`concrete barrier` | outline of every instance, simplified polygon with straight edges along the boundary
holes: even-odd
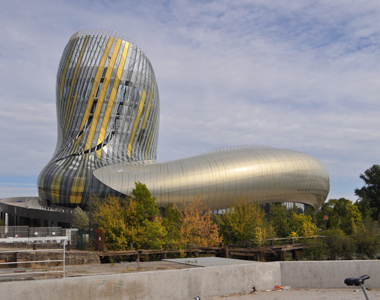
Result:
[[[380,260],[351,260],[349,261],[307,261],[281,262],[281,284],[284,286],[290,286],[296,288],[336,288],[347,287],[344,283],[344,279],[350,277],[358,277],[362,275],[370,275],[370,279],[365,281],[366,287],[373,288],[380,288]]]
[[[374,261],[320,261],[256,263],[252,262],[245,264],[161,271],[80,277],[73,278],[9,282],[0,283],[0,299],[62,300],[73,299],[93,300],[122,299],[156,300],[160,299],[171,300],[193,299],[197,296],[204,297],[217,296],[250,291],[254,285],[258,290],[272,289],[275,285],[290,286],[294,288],[336,288],[345,287],[343,282],[345,278],[368,274],[372,278],[366,281],[366,286],[372,288],[380,288],[380,261]]]
[[[93,300],[124,299],[154,300],[161,299],[172,300],[193,299],[197,296],[204,297],[250,291],[254,285],[258,289],[268,289],[281,283],[281,270],[280,261],[271,263],[251,263],[240,265],[209,267],[186,269],[109,275],[103,276],[93,276],[73,278],[0,283],[0,299],[62,300],[73,299]]]

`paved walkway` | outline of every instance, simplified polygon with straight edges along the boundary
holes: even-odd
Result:
[[[271,292],[261,291],[250,294],[235,294],[231,295],[210,297],[206,298],[202,298],[202,300],[271,300],[321,300],[319,299],[328,300],[345,300],[358,299],[362,300],[365,299],[364,295],[361,289],[351,288],[345,289],[293,289],[286,291],[269,291]],[[373,300],[380,299],[380,289],[372,289],[367,291],[369,298]]]

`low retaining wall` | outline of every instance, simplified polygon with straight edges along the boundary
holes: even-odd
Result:
[[[307,261],[281,262],[281,282],[282,286],[290,286],[296,288],[338,288],[347,287],[344,283],[344,279],[350,277],[358,277],[362,275],[370,275],[370,279],[365,281],[365,286],[371,288],[380,288],[380,260],[350,260],[348,261]]]
[[[307,261],[301,262],[248,263],[243,265],[235,265],[160,271],[71,278],[0,283],[0,299],[62,300],[73,299],[94,300],[121,299],[158,300],[156,299],[177,300],[193,299],[197,296],[205,297],[252,291],[253,285],[259,290],[272,289],[275,285],[290,286],[294,288],[337,288],[344,287],[343,281],[347,277],[354,277],[366,274],[370,275],[371,279],[366,281],[366,286],[373,288],[380,288],[380,261]]]
[[[21,268],[25,268],[33,266],[55,266],[57,263],[38,263],[38,261],[47,260],[62,260],[63,254],[61,251],[57,252],[40,252],[31,250],[33,251],[27,252],[18,252],[4,253],[0,254],[0,263],[5,262],[15,262],[15,264],[9,265],[0,265],[0,268],[13,268],[17,265],[17,267]],[[65,264],[68,265],[96,264],[100,264],[100,260],[99,255],[95,252],[73,251],[65,251]],[[35,261],[35,263],[29,264],[16,264],[19,262],[23,262],[26,261]]]
[[[0,299],[62,300],[73,299],[93,300],[122,299],[156,300],[161,299],[174,300],[193,299],[197,296],[203,297],[249,291],[254,286],[259,289],[268,289],[281,282],[280,262],[272,263],[253,263],[240,265],[173,270],[99,276],[93,276],[73,278],[0,283]]]

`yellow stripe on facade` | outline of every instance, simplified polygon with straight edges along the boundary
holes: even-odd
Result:
[[[58,166],[57,170],[56,170],[50,185],[50,191],[51,199],[53,203],[58,204],[60,203],[60,188],[61,184],[64,174],[67,170],[67,168],[72,162],[74,158],[73,157],[69,157],[62,165]]]
[[[130,139],[128,146],[127,153],[130,158],[131,155],[132,147],[135,136],[138,126],[141,116],[143,108],[145,102],[146,94],[145,90],[143,90],[142,93],[138,110],[134,124]]]
[[[158,109],[156,109],[156,111],[152,127],[148,140],[145,152],[145,159],[147,160],[152,138],[156,123],[157,116],[158,112]]]
[[[82,45],[82,47],[79,56],[78,56],[76,65],[72,79],[70,88],[69,95],[67,99],[67,101],[64,119],[63,120],[64,125],[66,125],[66,132],[69,123],[66,124],[66,119],[69,108],[70,102],[71,102],[71,98],[74,87],[76,81],[76,77],[79,69],[84,52],[87,46],[87,43],[89,39],[89,36],[87,35]]]
[[[103,142],[106,132],[114,101],[116,97],[120,81],[126,60],[129,47],[129,43],[125,41],[125,43],[122,55],[120,61],[117,73],[115,79],[114,83],[108,103],[104,116],[98,139],[97,145]],[[102,153],[102,149],[99,149],[96,153],[97,157],[100,158]]]
[[[104,67],[106,61],[114,39],[113,37],[110,37],[104,51],[97,70],[91,90],[90,94],[82,121],[80,126],[80,130],[82,130],[85,124],[89,117],[90,113],[93,103],[98,86]],[[77,140],[73,149],[72,153],[75,153],[81,141],[83,134],[77,139]]]
[[[145,114],[142,126],[142,129],[145,129],[146,127],[147,122],[149,115],[152,103],[152,101],[154,90],[154,84],[152,79],[150,94],[149,99],[149,101],[147,107],[146,113]]]
[[[79,39],[80,38],[76,38],[74,41],[69,53],[69,54],[66,60],[64,68],[62,73],[60,87],[59,99],[58,112],[58,117],[60,114],[61,106],[63,93],[66,76],[69,64],[73,53],[77,42]]]
[[[88,135],[87,140],[85,147],[85,151],[91,148],[96,128],[97,127],[100,114],[108,87],[109,83],[113,70],[114,66],[120,47],[122,40],[118,39],[114,48],[113,53],[110,60],[99,95],[98,102],[94,113],[92,122],[90,130]]]
[[[82,160],[73,180],[73,181],[70,194],[70,203],[79,204],[81,203],[82,195],[83,197],[83,192],[85,187],[87,171],[88,162],[89,158],[89,154],[85,154]]]

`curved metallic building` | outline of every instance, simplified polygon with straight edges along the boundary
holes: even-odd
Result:
[[[94,175],[101,181],[115,190],[125,194],[130,194],[134,183],[138,180],[146,184],[160,206],[164,206],[170,202],[180,204],[183,199],[191,200],[200,195],[203,204],[212,210],[226,208],[233,199],[240,196],[263,203],[276,202],[302,202],[319,208],[327,197],[329,190],[329,178],[325,167],[315,158],[307,154],[291,150],[270,148],[242,148],[244,149],[225,150],[168,162],[152,164],[124,163],[101,168],[94,171]]]
[[[183,199],[190,200],[198,196],[211,210],[225,208],[234,198],[244,196],[261,203],[276,202],[299,202],[308,204],[318,208],[326,200],[329,190],[329,178],[326,169],[318,160],[307,154],[291,150],[268,148],[245,147],[238,149],[225,149],[183,159],[162,163],[155,163],[156,156],[159,120],[159,95],[153,69],[148,59],[140,49],[115,34],[88,30],[78,32],[71,37],[63,53],[57,75],[56,96],[58,123],[58,137],[57,146],[53,157],[38,177],[39,199],[65,206],[85,206],[92,191],[102,197],[110,193],[129,195],[136,181],[145,183],[160,206],[164,206],[170,202],[179,204]]]
[[[51,160],[39,175],[38,181],[39,199],[65,206],[85,205],[92,190],[103,196],[114,191],[92,177],[93,170],[108,165],[128,161],[155,160],[158,137],[159,115],[159,97],[157,84],[152,66],[145,54],[138,48],[116,33],[94,30],[84,30],[76,33],[72,36],[64,49],[58,69],[56,85],[56,97],[58,128],[58,138],[55,152]]]

